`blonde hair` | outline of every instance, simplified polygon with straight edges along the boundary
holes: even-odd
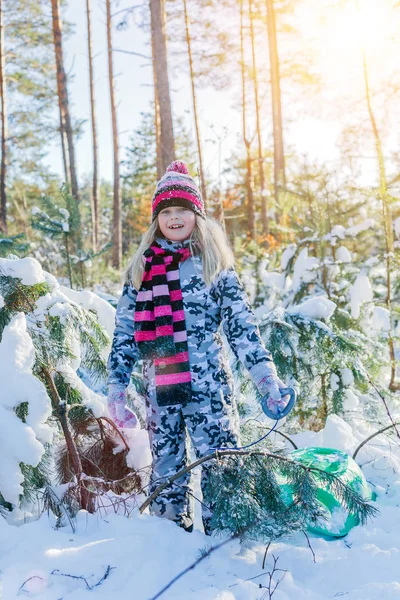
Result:
[[[195,214],[196,219],[196,223],[192,233],[189,239],[189,245],[192,255],[200,255],[203,265],[203,275],[206,285],[211,285],[219,273],[223,270],[230,268],[234,266],[234,258],[233,253],[226,235],[221,225],[215,220],[209,217],[203,218]],[[143,254],[161,234],[158,224],[158,219],[155,219],[149,228],[144,234],[141,243],[132,258],[125,272],[125,282],[130,283],[138,290],[141,285],[144,268]]]

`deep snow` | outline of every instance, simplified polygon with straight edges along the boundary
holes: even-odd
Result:
[[[300,533],[271,545],[264,570],[262,568],[265,546],[257,542],[241,547],[238,540],[230,541],[201,562],[160,597],[166,600],[268,600],[267,584],[274,557],[278,558],[278,567],[287,571],[273,596],[274,600],[320,600],[343,597],[347,600],[390,600],[400,598],[399,566],[400,562],[400,527],[399,510],[400,494],[399,459],[391,442],[381,438],[376,438],[359,452],[357,459],[377,496],[377,504],[381,514],[365,526],[354,528],[346,538],[334,540],[309,535],[315,560],[304,535]],[[2,587],[1,600],[13,600],[24,596],[44,600],[79,600],[108,598],[149,600],[169,581],[198,558],[201,551],[219,543],[223,538],[208,537],[198,530],[190,534],[177,527],[174,523],[144,514],[140,515],[136,509],[129,517],[115,514],[92,515],[82,511],[78,514],[73,532],[70,525],[56,530],[54,517],[45,513],[41,518],[18,526],[10,525],[0,517],[0,579]],[[336,439],[336,446],[352,451],[359,437],[343,419],[333,416],[328,419],[325,429],[318,433],[303,432],[293,437],[299,446],[319,445],[331,447]],[[109,575],[99,586],[90,590],[84,581],[69,576],[83,576],[91,587],[104,576],[108,566],[112,568]]]

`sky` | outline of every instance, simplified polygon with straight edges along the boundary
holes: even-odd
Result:
[[[348,99],[348,111],[366,109],[363,93],[361,43],[366,44],[372,88],[387,78],[395,67],[394,47],[400,18],[393,20],[392,0],[360,0],[362,10],[356,14],[353,1],[345,2],[342,10],[332,11],[315,0],[301,0],[295,16],[301,32],[294,43],[306,48],[313,58],[315,72],[322,76],[323,84],[321,91],[302,91],[301,103],[283,89],[284,142],[312,161],[336,163],[338,156],[337,140],[348,116],[342,112]],[[77,142],[78,177],[81,181],[91,173],[92,168],[85,4],[82,0],[69,0],[64,15],[75,26],[75,30],[65,44],[66,69],[69,74],[69,94],[74,118],[86,120],[81,138]],[[198,101],[205,167],[211,177],[217,177],[219,153],[223,162],[229,159],[232,151],[242,138],[241,114],[233,105],[238,102],[233,91],[216,91],[209,87],[198,90]],[[133,131],[140,124],[141,112],[149,110],[153,95],[151,60],[118,52],[114,52],[121,157]],[[101,178],[112,180],[112,145],[108,79],[104,1],[92,0],[92,17],[96,98]],[[189,77],[182,72],[177,76],[175,71],[169,77],[174,115],[184,115],[194,138],[194,127]],[[113,45],[115,49],[138,52],[150,57],[149,34],[131,22],[130,27],[124,31],[113,30]],[[376,180],[373,146],[362,161],[365,181],[372,184]],[[46,159],[52,170],[62,174],[60,147],[56,143]],[[389,127],[388,138],[394,148],[399,141],[399,115],[392,114],[396,127]],[[268,122],[264,127],[264,142],[271,147],[271,123],[267,116]],[[120,10],[132,4],[127,0],[120,0],[114,10]],[[259,54],[267,57],[267,45],[259,49]],[[224,138],[220,148],[216,140],[220,136]],[[293,45],[293,54],[299,46]]]

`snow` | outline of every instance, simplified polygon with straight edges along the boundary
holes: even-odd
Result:
[[[296,306],[293,306],[287,309],[288,314],[297,314],[314,319],[329,319],[336,308],[336,304],[334,302],[323,296],[319,296],[308,299]]]
[[[296,260],[294,265],[294,269],[291,286],[293,291],[297,291],[302,282],[308,283],[314,281],[317,275],[316,270],[319,266],[319,262],[317,258],[313,257],[308,257],[308,248],[303,248],[299,254]]]
[[[338,375],[334,373],[331,373],[330,378],[330,387],[332,391],[337,391],[339,388],[339,383],[340,379]]]
[[[400,238],[400,217],[398,217],[394,220],[393,224],[394,230],[397,238]]]
[[[86,600],[89,596],[95,600],[124,599],[149,600],[176,576],[198,559],[201,551],[224,541],[222,537],[208,537],[196,528],[190,535],[170,521],[139,513],[136,508],[128,517],[113,512],[90,514],[82,510],[76,515],[74,532],[69,525],[56,529],[54,516],[45,512],[40,519],[28,522],[18,527],[10,525],[0,516],[0,555],[2,592],[5,600],[16,600],[25,596],[42,600]],[[309,541],[315,556],[315,560],[304,535],[300,532],[270,545],[264,570],[262,564],[266,546],[252,541],[241,546],[238,540],[229,541],[173,584],[160,598],[167,600],[261,600],[266,592],[268,574],[273,568],[273,557],[278,559],[277,567],[287,571],[273,596],[278,600],[323,600],[342,596],[354,600],[400,599],[400,585],[398,581],[398,567],[400,556],[400,523],[398,516],[400,497],[399,465],[390,452],[384,452],[382,447],[367,445],[359,454],[365,475],[374,485],[380,515],[365,526],[354,527],[344,539],[325,539],[309,533]],[[353,451],[358,441],[356,432],[339,417],[330,417],[324,430],[320,432],[304,432],[293,437],[298,444],[301,435],[306,445],[313,445],[317,438],[324,447],[340,447]],[[108,576],[99,586],[87,589],[101,580],[109,566],[111,570]],[[338,523],[343,519],[343,512],[338,509],[333,516]]]
[[[363,274],[359,274],[350,289],[350,298],[351,314],[354,319],[358,319],[360,315],[360,308],[363,303],[370,302],[373,300],[373,293],[371,285],[368,276]]]
[[[19,312],[4,329],[0,345],[0,376],[1,386],[0,409],[0,492],[9,503],[17,504],[19,495],[22,491],[23,476],[20,467],[21,462],[33,466],[38,464],[44,452],[43,444],[52,440],[52,431],[46,422],[51,413],[51,404],[44,385],[31,373],[34,362],[34,349],[32,341],[27,331],[25,315]],[[25,424],[16,414],[13,409],[24,402],[28,402],[28,413]]]
[[[331,231],[331,236],[337,238],[344,239],[344,238],[346,234],[346,228],[340,225],[337,225],[333,227]]]
[[[341,379],[344,386],[348,386],[353,385],[354,381],[354,376],[352,371],[350,368],[346,367],[346,368],[341,369],[340,374],[341,372]]]
[[[10,276],[21,279],[21,283],[25,285],[33,285],[37,283],[43,283],[45,279],[41,265],[36,259],[29,257],[15,260],[13,259],[0,258],[0,274],[6,276]]]
[[[350,251],[344,246],[340,246],[336,251],[336,260],[341,262],[344,263],[351,263],[352,261],[352,257]]]
[[[378,333],[384,331],[390,331],[390,314],[389,310],[383,307],[375,306],[374,308],[372,321],[371,323],[371,327],[373,331]]]
[[[264,272],[261,276],[263,283],[268,287],[279,290],[283,290],[285,286],[285,277],[284,273],[270,272]]]
[[[281,258],[281,269],[284,270],[286,269],[289,262],[296,252],[296,248],[297,248],[296,244],[290,244],[283,252]]]
[[[359,400],[355,393],[350,389],[346,389],[345,391],[344,389],[343,410],[346,411],[352,411],[356,410],[359,406]]]
[[[5,306],[5,302],[3,297],[0,293],[0,309],[4,307]]]
[[[99,322],[106,330],[111,340],[112,339],[115,326],[115,309],[105,300],[101,298],[96,294],[90,291],[85,290],[81,291],[76,291],[61,285],[60,290],[67,298],[82,307],[88,310],[94,310],[97,314]]]
[[[374,219],[368,219],[363,222],[357,225],[350,227],[346,229],[346,236],[352,237],[356,237],[358,234],[371,228],[376,227],[376,223]]]

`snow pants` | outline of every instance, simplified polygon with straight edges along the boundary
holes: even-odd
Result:
[[[153,461],[153,466],[149,493],[152,493],[157,486],[189,464],[190,445],[193,447],[196,459],[208,454],[213,447],[234,447],[240,445],[239,434],[239,421],[236,406],[223,400],[222,393],[210,398],[202,396],[187,404],[161,407],[154,405],[147,398],[147,424]],[[160,494],[150,505],[150,512],[155,515],[173,520],[186,529],[190,529],[194,520],[194,503],[190,472],[177,480]],[[201,487],[203,492],[202,516],[205,533],[210,533],[209,523],[212,515],[213,505],[212,498],[207,498],[205,490],[211,462],[202,465]]]

